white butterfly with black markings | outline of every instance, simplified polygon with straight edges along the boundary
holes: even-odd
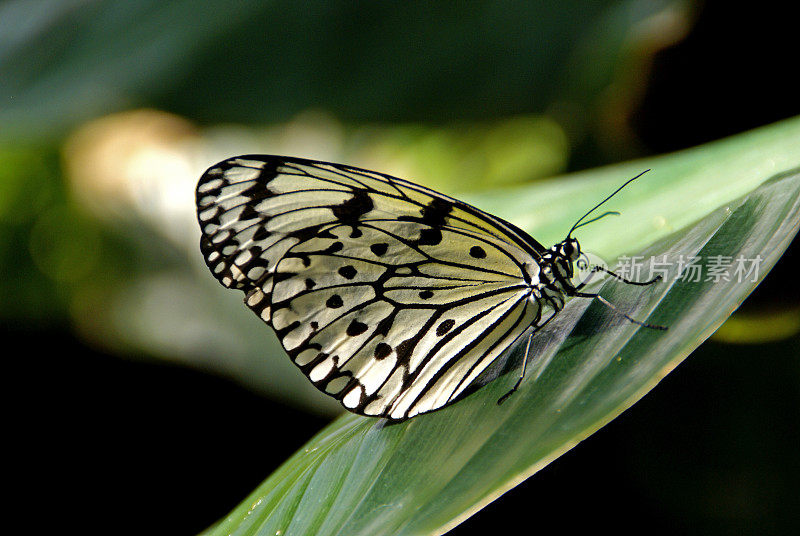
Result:
[[[571,234],[583,220],[636,176],[579,219],[563,241],[548,249],[512,224],[458,200],[395,177],[350,166],[282,156],[246,155],[223,160],[206,171],[197,185],[197,211],[202,232],[201,249],[211,271],[224,286],[244,291],[246,304],[274,329],[290,357],[317,388],[339,400],[347,410],[363,415],[403,419],[441,408],[457,399],[472,382],[526,332],[532,335],[562,309],[567,297],[597,298],[613,308],[602,296],[580,292],[585,283],[573,285],[574,264],[581,255],[579,243]],[[530,346],[529,337],[521,373],[512,393],[521,382]],[[630,284],[649,284],[628,281],[600,267],[594,267]],[[664,329],[623,316],[644,327]]]

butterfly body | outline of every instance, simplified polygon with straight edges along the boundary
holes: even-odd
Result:
[[[469,205],[402,179],[349,166],[280,156],[248,155],[222,161],[205,172],[197,187],[198,217],[202,232],[201,249],[211,271],[224,286],[245,291],[245,303],[274,330],[292,360],[320,390],[338,399],[348,410],[364,415],[403,419],[437,409],[455,400],[474,379],[528,331],[538,329],[562,309],[567,297],[581,294],[571,282],[574,263],[581,253],[577,240],[570,237],[548,249],[512,224]]]

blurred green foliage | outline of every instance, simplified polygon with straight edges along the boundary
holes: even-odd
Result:
[[[0,32],[5,44],[0,55],[4,83],[0,88],[0,124],[6,125],[2,138],[53,136],[88,118],[126,108],[145,105],[166,109],[203,122],[236,122],[248,124],[282,121],[310,108],[327,110],[345,121],[412,121],[435,122],[490,118],[527,112],[542,113],[552,106],[567,107],[571,120],[586,124],[612,83],[643,86],[642,72],[627,73],[625,67],[685,32],[688,4],[680,1],[619,1],[581,0],[564,3],[550,0],[422,4],[402,4],[364,1],[340,2],[243,1],[239,2],[171,0],[131,2],[108,0],[97,2],[9,2],[0,7]]]
[[[71,258],[73,262],[82,263],[80,249],[55,251],[48,248],[49,258],[41,258],[39,264],[35,261],[34,240],[39,240],[40,247],[46,219],[67,208],[65,189],[60,173],[57,156],[46,148],[32,147],[10,149],[6,147],[0,154],[0,266],[2,270],[0,281],[0,316],[7,321],[21,321],[56,319],[64,317],[67,294],[64,287],[60,292],[58,281],[60,269],[66,268],[64,275],[70,274],[69,260],[63,256]],[[81,233],[68,221],[64,221],[65,228],[72,232],[71,240],[77,239],[76,245],[80,243]],[[66,234],[56,230],[56,237],[60,239],[67,238]]]

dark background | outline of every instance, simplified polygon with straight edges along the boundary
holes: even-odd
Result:
[[[82,534],[107,533],[106,523],[118,534],[193,534],[203,530],[234,507],[279,464],[326,424],[327,420],[258,396],[233,382],[190,369],[105,354],[75,338],[68,323],[47,322],[43,324],[8,321],[3,328],[7,351],[29,355],[21,375],[7,374],[6,379],[37,380],[13,401],[12,432],[5,439],[27,445],[16,469],[31,473],[31,490],[20,489],[19,497],[30,508],[45,494],[64,510],[49,513],[55,526],[79,528]],[[556,529],[566,533],[612,531],[618,534],[788,534],[800,531],[800,392],[799,335],[759,346],[706,342],[643,399],[604,428],[451,532],[460,535],[504,532],[535,533]],[[647,155],[693,146],[799,114],[796,83],[788,78],[796,53],[794,20],[768,9],[731,10],[725,2],[706,2],[686,39],[656,54],[644,97],[633,114],[633,127]],[[784,309],[798,304],[796,243],[743,307],[753,311]],[[224,430],[251,424],[254,416],[266,422],[262,432],[252,431],[248,442],[224,442]],[[246,472],[235,468],[239,460],[248,460]]]

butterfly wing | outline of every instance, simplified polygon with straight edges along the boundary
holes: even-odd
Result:
[[[279,156],[251,155],[228,159],[207,170],[197,187],[198,216],[202,231],[201,248],[210,270],[223,285],[246,292],[245,303],[274,329],[288,354],[318,388],[341,401],[346,408],[360,414],[399,419],[440,408],[450,402],[541,315],[537,302],[528,299],[530,288],[525,275],[536,272],[543,247],[516,227],[469,205],[401,179],[348,166]]]

